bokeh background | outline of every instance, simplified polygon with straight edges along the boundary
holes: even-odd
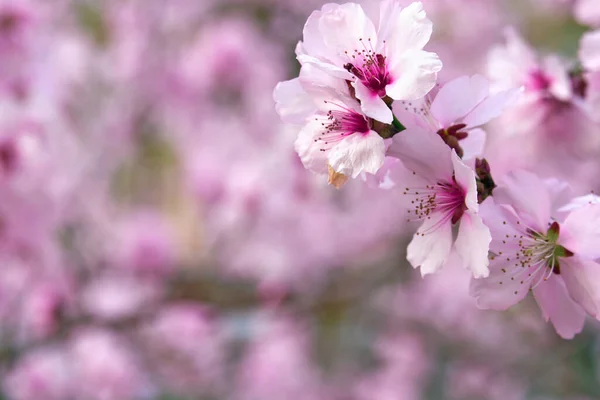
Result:
[[[402,400],[421,399],[468,400],[557,399],[580,400],[600,398],[598,323],[589,321],[584,332],[571,341],[561,340],[530,300],[505,312],[479,311],[468,293],[469,273],[450,269],[424,279],[405,262],[405,248],[413,232],[396,202],[398,194],[353,180],[338,191],[304,169],[294,151],[295,128],[283,126],[275,112],[271,93],[278,82],[298,75],[294,49],[307,16],[323,2],[315,0],[1,0],[0,15],[0,399],[13,400]],[[580,10],[586,0],[424,0],[436,33],[428,49],[437,51],[445,64],[441,80],[484,71],[489,48],[502,42],[505,26],[515,26],[540,52],[556,52],[574,58],[590,14]],[[364,0],[363,7],[377,9],[377,0]]]

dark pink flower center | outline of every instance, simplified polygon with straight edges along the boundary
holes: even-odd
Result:
[[[538,69],[529,72],[528,80],[525,83],[526,89],[530,91],[543,91],[548,90],[552,83],[552,79],[542,71]]]
[[[411,202],[413,208],[408,210],[409,214],[414,214],[417,219],[430,219],[433,213],[440,213],[442,216],[435,228],[450,220],[453,224],[458,222],[466,210],[465,199],[466,194],[463,188],[454,181],[450,182],[439,182],[434,185],[426,185],[424,189],[414,189],[406,188],[404,195],[410,195],[416,197]],[[427,232],[419,232],[423,234]]]
[[[359,81],[373,92],[384,98],[386,94],[386,88],[392,81],[387,64],[386,57],[364,46],[364,49],[360,50],[355,49],[353,54],[345,53],[353,59],[353,61],[344,65],[345,69],[356,77]],[[360,39],[362,44],[363,39]],[[371,45],[369,39],[369,46]]]
[[[326,103],[334,105],[337,109],[330,110],[325,114],[314,119],[320,121],[323,128],[319,138],[314,139],[315,144],[320,142],[321,147],[320,151],[324,152],[348,136],[356,133],[366,135],[371,131],[371,122],[361,114],[347,107],[326,101]]]

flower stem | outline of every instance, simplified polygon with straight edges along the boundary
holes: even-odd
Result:
[[[394,127],[399,132],[406,130],[406,127],[399,121],[395,115],[393,117],[393,121],[392,123]]]

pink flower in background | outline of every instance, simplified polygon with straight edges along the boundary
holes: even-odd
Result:
[[[72,366],[65,349],[58,347],[46,347],[29,353],[22,357],[14,367],[3,379],[2,384],[8,396],[14,400],[35,400],[39,399],[60,400],[72,398],[74,384]]]
[[[581,23],[591,26],[596,27],[600,27],[600,8],[597,0],[576,0],[574,8],[574,13],[577,20]]]
[[[488,58],[488,74],[493,84],[496,88],[505,90],[523,86],[525,90],[522,101],[529,102],[551,97],[563,101],[572,100],[573,92],[568,70],[568,64],[557,55],[549,55],[543,58],[538,57],[536,52],[518,33],[515,29],[510,28],[505,31],[505,44],[491,49]]]
[[[573,210],[564,220],[558,221],[551,219],[556,212],[553,208],[553,200],[544,182],[531,173],[520,171],[508,175],[503,185],[495,189],[493,199],[482,204],[481,213],[492,234],[490,265],[490,276],[485,279],[472,281],[471,291],[480,307],[503,310],[521,301],[531,290],[547,322],[551,321],[559,335],[565,338],[571,338],[582,330],[586,312],[595,317],[600,316],[600,265],[594,261],[600,256],[597,244],[600,240],[600,205],[587,205]]]
[[[336,173],[355,178],[363,172],[375,174],[383,164],[385,156],[385,146],[383,138],[372,129],[372,122],[366,117],[362,113],[359,103],[349,98],[340,97],[327,100],[323,100],[317,113],[308,118],[306,124],[299,134],[295,144],[296,149],[305,167],[313,172],[327,173],[329,168]]]
[[[455,149],[460,157],[471,158],[482,154],[485,141],[485,133],[480,126],[501,115],[505,108],[512,104],[519,96],[520,89],[511,89],[491,94],[488,80],[480,75],[459,77],[447,83],[440,88],[431,92],[421,100],[409,102],[403,101],[395,104],[394,110],[397,116],[408,129],[417,126],[436,132],[450,147]]]
[[[399,184],[404,196],[403,201],[408,209],[409,219],[424,221],[408,246],[407,260],[416,268],[420,267],[422,275],[433,273],[444,265],[453,251],[458,254],[464,267],[471,271],[476,278],[488,276],[488,250],[491,237],[488,229],[483,223],[478,213],[477,190],[475,172],[461,161],[454,150],[451,150],[437,134],[426,130],[415,129],[395,135],[388,154],[399,159],[412,173]],[[452,232],[454,224],[459,224],[458,235],[454,241]]]
[[[582,78],[585,86],[585,97],[588,114],[597,122],[600,122],[600,30],[585,33],[580,41],[579,58],[584,69]]]
[[[140,369],[134,352],[119,336],[111,332],[95,328],[87,328],[76,333],[70,343],[69,359],[70,365],[73,369],[73,380],[75,387],[76,398],[95,400],[110,400],[115,399],[132,400],[142,398],[150,388],[145,381],[143,374]]]
[[[435,84],[437,73],[441,70],[442,64],[437,55],[422,50],[429,40],[432,32],[432,24],[426,17],[421,3],[416,2],[403,9],[399,0],[386,0],[381,3],[381,12],[378,30],[360,6],[351,2],[342,5],[327,4],[319,11],[315,11],[309,18],[304,29],[303,41],[299,48],[298,60],[303,64],[311,64],[336,77],[350,82],[356,97],[360,101],[363,112],[368,116],[385,123],[391,123],[394,118],[384,99],[386,95],[395,100],[412,100],[424,96]]]

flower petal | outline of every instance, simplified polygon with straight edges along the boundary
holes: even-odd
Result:
[[[453,168],[451,158],[451,150],[438,135],[430,131],[419,128],[408,129],[395,135],[392,140],[392,144],[388,150],[388,155],[400,159],[406,167],[414,172],[423,178],[436,182],[442,180],[448,180],[452,178],[453,174]]]
[[[394,58],[390,58],[390,71],[393,82],[386,87],[386,94],[395,100],[413,100],[418,99],[426,95],[435,85],[437,78],[437,73],[442,69],[442,63],[437,54],[419,50],[411,50],[406,52],[400,57]]]
[[[296,152],[297,152],[304,166],[308,169],[316,173],[324,174],[328,172],[327,164],[328,166],[327,153],[320,151],[320,147],[315,144],[315,138],[319,136],[323,129],[321,122],[309,117],[306,124],[300,132],[294,144]]]
[[[316,111],[316,107],[311,98],[305,91],[300,83],[299,77],[292,80],[281,82],[277,85],[274,91],[273,96],[276,103],[276,111],[284,122],[299,125],[304,123],[307,117]]]
[[[482,156],[484,151],[487,136],[486,132],[481,129],[477,128],[468,131],[468,137],[460,141],[461,148],[463,149],[463,160],[470,160]]]
[[[585,260],[575,257],[561,262],[561,275],[571,298],[584,308],[586,312],[596,318],[600,317],[600,264],[593,261]]]
[[[527,223],[536,225],[534,227],[538,232],[545,233],[551,218],[551,200],[547,188],[542,180],[532,173],[521,170],[509,172],[502,180],[502,184],[494,190],[493,196],[497,204],[507,204],[513,207],[520,217],[527,219]]]
[[[329,151],[328,158],[329,163],[334,171],[355,178],[362,172],[374,174],[382,167],[385,157],[385,144],[383,138],[379,136],[376,132],[371,131],[367,134],[359,133],[355,133],[347,137]]]
[[[564,247],[573,252],[579,257],[590,259],[596,259],[600,258],[600,204],[589,204],[572,211],[566,218],[561,227],[562,228],[560,242]]]
[[[490,263],[490,277],[481,279],[472,279],[470,285],[469,291],[471,296],[475,297],[477,306],[482,309],[505,310],[523,300],[529,292],[528,288],[523,287],[519,280],[501,279],[502,267],[506,270],[514,265],[512,263],[498,258]]]
[[[431,218],[425,220],[417,232],[408,246],[407,253],[407,259],[414,268],[420,268],[422,276],[433,273],[440,269],[446,262],[450,253],[452,245],[452,225],[450,220],[442,221],[444,215],[440,213],[434,213]]]
[[[472,272],[474,278],[480,278],[489,276],[488,264],[489,265],[488,255],[490,243],[492,239],[490,231],[479,216],[472,212],[467,211],[461,219],[457,238],[455,242],[455,247],[463,262],[463,266]]]
[[[396,54],[400,54],[408,50],[421,50],[427,43],[430,39],[433,30],[432,23],[427,17],[421,2],[417,2],[410,4],[407,8],[402,8],[401,1],[397,0],[386,0],[381,3],[380,21],[378,34],[380,47],[379,51],[387,50],[387,55]]]
[[[581,40],[579,54],[579,56],[584,67],[589,70],[594,71],[600,70],[600,30],[584,34]]]
[[[571,339],[583,329],[586,315],[583,309],[571,299],[563,282],[556,277],[551,277],[553,278],[543,282],[533,289],[533,294],[542,312],[543,316],[546,321],[551,321],[557,333],[564,339]]]
[[[454,177],[456,181],[465,191],[465,204],[469,210],[477,212],[479,208],[477,200],[477,188],[475,172],[470,167],[463,163],[454,150],[452,150],[451,158],[454,172]]]
[[[352,84],[355,89],[356,98],[361,101],[361,108],[365,115],[383,123],[391,124],[393,120],[393,116],[392,112],[383,100],[379,96],[378,94],[371,91],[363,84],[359,81],[357,81]]]
[[[440,89],[431,106],[431,112],[436,119],[443,127],[448,128],[453,124],[459,122],[480,103],[489,95],[489,83],[487,79],[480,75],[475,75],[471,77],[463,76],[455,79],[447,83]]]
[[[507,107],[515,103],[518,99],[522,92],[522,88],[518,88],[500,92],[490,96],[485,99],[479,104],[464,118],[463,123],[467,124],[470,128],[476,127],[485,124],[491,120],[500,116],[505,109]]]
[[[373,44],[374,47],[377,42],[377,36],[375,28],[372,22],[365,13],[360,5],[353,3],[347,3],[345,4],[332,7],[322,14],[318,24],[318,28],[327,47],[339,57],[347,57],[346,52],[353,54],[355,50],[361,51],[368,45],[369,39]]]

